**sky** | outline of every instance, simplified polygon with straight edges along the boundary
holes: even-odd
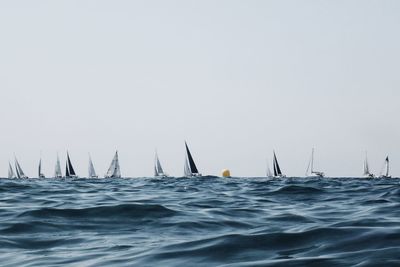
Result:
[[[38,161],[41,156],[46,176],[53,175],[57,152],[64,162],[67,149],[78,175],[87,176],[89,152],[99,175],[104,175],[117,148],[119,152],[122,176],[131,177],[152,176],[155,149],[167,173],[177,176],[183,175],[185,139],[201,173],[218,175],[227,167],[233,176],[264,176],[274,148],[284,172],[290,176],[304,176],[312,148],[315,147],[315,167],[331,176],[360,176],[366,150],[372,172],[379,172],[387,154],[391,160],[391,173],[400,177],[400,74],[400,1],[339,1],[253,1],[217,0],[152,1],[0,1],[0,121],[2,125],[0,143],[0,176],[7,176],[8,161],[16,155],[27,176],[37,176]]]

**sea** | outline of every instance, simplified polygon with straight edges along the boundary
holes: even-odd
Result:
[[[285,178],[279,179],[257,178],[221,178],[206,176],[194,178],[52,179],[0,179],[0,266],[184,266],[368,266],[400,266],[400,179],[322,178]]]

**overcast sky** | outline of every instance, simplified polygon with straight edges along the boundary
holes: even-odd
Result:
[[[12,160],[15,153],[28,176],[37,176],[37,165],[41,153],[45,175],[53,175],[57,151],[64,162],[67,148],[79,176],[87,175],[88,153],[92,155],[97,172],[102,175],[106,172],[115,150],[119,150],[122,176],[149,176],[153,174],[154,150],[158,150],[164,169],[172,175],[183,175],[184,139],[188,142],[199,169],[203,174],[220,174],[221,169],[229,168],[234,176],[264,176],[267,158],[271,159],[272,149],[276,150],[283,172],[289,175],[304,175],[312,148],[316,149],[316,167],[331,176],[361,176],[364,154],[367,149],[372,171],[378,173],[387,154],[391,157],[393,175],[400,176],[400,1],[231,1],[70,1],[10,1],[0,1],[0,117],[2,125],[0,143],[0,176],[6,176],[8,160]]]

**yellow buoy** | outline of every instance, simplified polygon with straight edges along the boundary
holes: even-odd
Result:
[[[222,172],[222,177],[228,178],[231,177],[230,170],[226,169],[223,169]]]

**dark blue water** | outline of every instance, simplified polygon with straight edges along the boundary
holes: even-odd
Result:
[[[400,266],[400,190],[399,179],[311,179],[291,178],[279,180],[271,180],[263,178],[236,178],[228,179],[204,177],[189,179],[185,178],[157,179],[146,178],[126,179],[86,179],[66,180],[42,179],[16,180],[0,179],[0,266],[234,266]]]

